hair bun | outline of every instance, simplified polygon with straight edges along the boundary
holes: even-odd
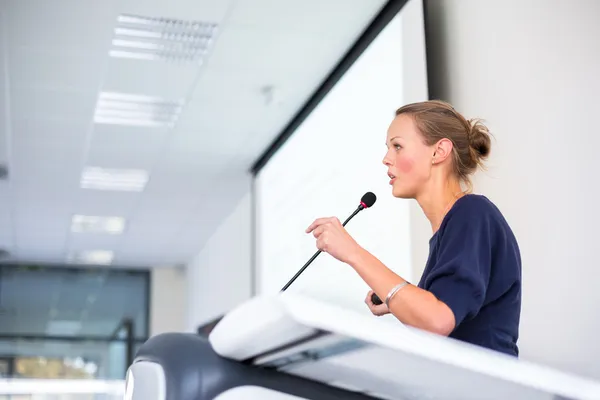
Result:
[[[481,164],[482,160],[489,156],[491,149],[491,136],[488,128],[478,119],[472,119],[468,121],[470,125],[469,140],[469,144],[471,152],[472,161],[476,164]]]

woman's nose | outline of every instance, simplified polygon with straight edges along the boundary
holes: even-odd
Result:
[[[388,156],[389,156],[389,153],[390,152],[386,153],[382,161],[384,165],[388,166],[392,165],[392,164]]]

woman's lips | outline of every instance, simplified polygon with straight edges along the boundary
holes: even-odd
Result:
[[[396,178],[394,175],[388,172],[388,175],[390,178],[389,184],[392,185],[394,182]]]

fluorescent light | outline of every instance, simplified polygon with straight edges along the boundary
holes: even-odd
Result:
[[[142,59],[140,60],[159,60],[183,62],[201,64],[216,34],[217,24],[213,23],[198,21],[179,20],[164,18],[154,18],[125,14],[118,16],[111,49],[108,54],[112,57]]]
[[[124,380],[117,380],[113,381],[90,379],[76,379],[72,380],[68,379],[0,379],[0,393],[3,395],[33,395],[40,394],[44,395],[51,394],[56,394],[60,395],[69,394],[96,394],[124,395],[125,391],[125,384]]]
[[[158,19],[145,17],[141,17],[127,14],[122,14],[116,18],[119,23],[139,24],[142,25],[152,25],[154,21],[158,21]]]
[[[127,37],[134,37],[153,38],[157,39],[162,37],[162,33],[158,32],[139,29],[117,28],[115,30],[115,35],[118,37],[124,36]]]
[[[110,265],[114,258],[114,252],[109,250],[92,250],[73,254],[68,258],[71,263],[85,264],[104,265]]]
[[[83,233],[83,232],[96,233],[121,234],[123,231],[125,226],[125,222],[124,218],[120,217],[89,216],[82,215],[73,215],[71,228],[72,232]]]
[[[128,119],[105,117],[99,116],[94,118],[94,122],[98,124],[117,125],[127,126],[159,128],[164,127],[171,128],[175,127],[173,122],[166,122],[152,121],[141,119]]]
[[[151,96],[135,94],[124,93],[114,92],[102,92],[100,95],[100,100],[111,100],[136,103],[160,104],[166,100],[161,97],[155,96]],[[183,105],[182,100],[177,104]]]
[[[136,40],[128,40],[116,39],[112,41],[112,45],[119,47],[128,47],[140,49],[156,50],[160,50],[166,47],[162,44],[147,42]]]
[[[156,127],[173,127],[177,121],[183,109],[184,101],[180,99],[175,101],[153,96],[149,96],[125,93],[107,92],[102,92],[99,97],[94,116],[94,122],[98,124],[111,124],[131,126]]]
[[[156,60],[160,60],[160,57],[156,55],[151,54],[137,53],[125,51],[112,50],[108,53],[110,57],[121,58],[125,58],[143,60],[147,60],[151,61]]]
[[[144,170],[130,169],[111,169],[96,167],[86,167],[83,171],[80,184],[81,188],[88,189],[121,191],[130,191],[139,192],[143,190],[148,180],[148,172]]]

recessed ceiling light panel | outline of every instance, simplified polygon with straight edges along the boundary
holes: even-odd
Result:
[[[144,60],[160,60],[201,64],[216,34],[217,24],[208,22],[170,19],[166,18],[155,18],[126,14],[122,14],[117,19],[117,25],[115,29],[115,34],[109,56],[120,58],[128,58]]]
[[[96,167],[86,167],[83,171],[80,184],[81,188],[99,190],[124,191],[128,191],[139,192],[143,190],[148,180],[148,172],[144,170],[128,169],[111,169]]]
[[[106,265],[111,264],[114,258],[114,252],[109,250],[92,250],[90,251],[84,251],[77,253],[71,254],[68,261],[72,263],[83,264]]]
[[[174,127],[182,111],[184,104],[184,100],[170,100],[154,96],[109,92],[101,92],[97,104],[94,116],[94,122],[98,124],[111,124],[144,127]]]
[[[71,230],[72,232],[81,233],[96,233],[119,234],[123,233],[125,226],[125,222],[124,218],[120,217],[91,216],[81,215],[74,215],[72,219]]]

